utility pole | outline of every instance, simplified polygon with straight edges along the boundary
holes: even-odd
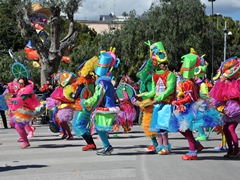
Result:
[[[224,57],[223,61],[227,60],[226,59],[226,55],[227,41],[227,21],[225,21],[225,25],[223,30],[224,32]]]

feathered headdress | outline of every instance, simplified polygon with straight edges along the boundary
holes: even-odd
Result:
[[[96,67],[98,62],[98,58],[97,56],[93,56],[93,57],[85,62],[83,66],[80,70],[81,72],[81,76],[84,76],[91,75],[94,71]]]

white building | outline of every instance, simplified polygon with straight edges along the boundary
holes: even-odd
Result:
[[[80,21],[80,22],[85,24],[90,28],[96,29],[95,30],[96,32],[100,34],[104,31],[110,32],[115,30],[121,28],[121,25],[129,18],[126,16],[117,16],[112,12],[108,15],[100,15],[100,17],[99,21],[89,20],[77,20]]]

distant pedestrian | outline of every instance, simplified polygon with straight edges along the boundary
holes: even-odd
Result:
[[[0,110],[0,111],[3,123],[5,129],[7,129],[8,128],[7,121],[5,113],[5,110],[1,109]],[[0,83],[0,95],[2,95],[6,89],[4,86],[5,86],[5,84],[1,82]]]

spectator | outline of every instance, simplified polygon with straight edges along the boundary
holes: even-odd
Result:
[[[5,115],[5,111],[1,109],[0,110],[0,111],[3,123],[5,129],[9,128],[8,127],[7,124],[7,120]],[[4,93],[5,89],[4,85],[5,87],[5,84],[1,82],[0,83],[0,95],[2,95]]]
[[[44,83],[40,89],[40,93],[41,91],[43,95],[42,97],[42,100],[46,100],[47,97],[50,97],[51,94],[54,90],[53,85],[51,83],[51,78],[48,78],[45,85]]]
[[[43,92],[41,92],[38,84],[35,84],[34,89],[34,94],[41,94]]]

